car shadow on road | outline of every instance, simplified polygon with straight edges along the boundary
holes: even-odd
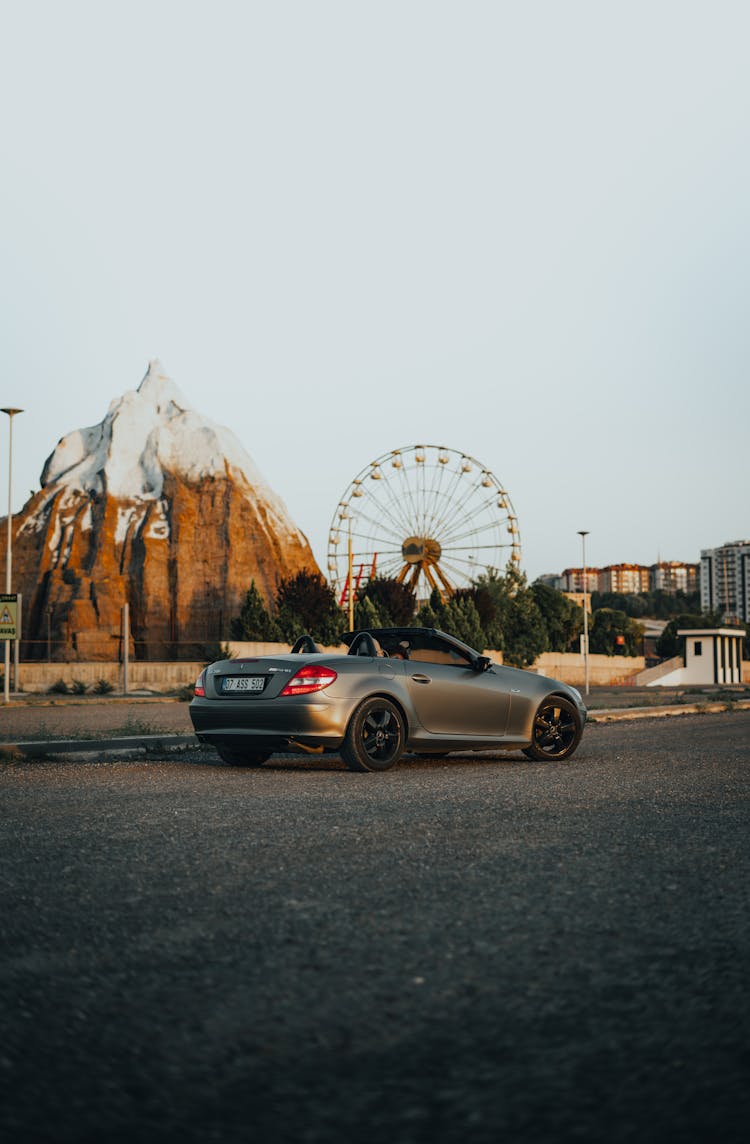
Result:
[[[448,769],[479,765],[485,766],[492,765],[505,767],[522,763],[530,766],[549,765],[536,763],[528,759],[521,752],[485,753],[457,753],[446,756],[415,755],[405,754],[393,768],[393,772],[424,770]],[[314,772],[348,772],[348,768],[339,755],[318,755],[304,756],[274,755],[259,768],[228,767],[228,769],[246,770]]]

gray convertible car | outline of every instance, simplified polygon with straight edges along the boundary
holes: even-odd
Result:
[[[522,670],[496,664],[458,640],[436,629],[403,627],[349,632],[343,638],[349,652],[323,652],[308,635],[300,638],[289,653],[214,662],[200,673],[189,710],[198,739],[214,746],[225,763],[257,767],[276,752],[337,752],[353,771],[384,771],[395,765],[405,752],[436,757],[453,751],[519,750],[534,760],[559,761],[571,755],[579,743],[587,712],[579,691],[563,683]]]

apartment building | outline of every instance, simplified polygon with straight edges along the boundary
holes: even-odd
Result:
[[[561,590],[566,593],[575,592],[594,592],[599,590],[599,579],[600,569],[587,567],[585,571],[585,585],[584,581],[584,568],[566,568],[561,574]]]
[[[659,590],[674,594],[679,591],[685,594],[697,591],[699,586],[699,571],[700,567],[698,563],[687,563],[676,561],[662,561],[650,566],[650,587],[652,591]]]
[[[628,563],[621,563],[598,568],[586,568],[587,590],[605,593],[639,594],[657,590],[673,593],[680,591],[687,593],[697,591],[699,584],[700,565],[675,561],[664,561],[650,566]],[[566,593],[583,591],[583,568],[566,568],[558,578],[550,574],[540,579]]]
[[[598,591],[605,593],[635,594],[648,592],[650,588],[650,569],[643,565],[622,563],[604,567],[599,570],[598,581]]]
[[[703,611],[719,611],[726,621],[750,623],[750,540],[739,540],[727,543],[718,548],[701,550],[700,577],[701,607]]]

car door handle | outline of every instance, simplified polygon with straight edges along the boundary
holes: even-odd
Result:
[[[410,677],[416,682],[424,684],[429,684],[431,681],[431,677],[421,674],[414,674]]]

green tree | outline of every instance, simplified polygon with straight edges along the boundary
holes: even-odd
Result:
[[[433,590],[429,603],[422,606],[415,621],[419,626],[436,628],[460,640],[477,651],[483,651],[485,646],[485,635],[479,620],[477,609],[470,598],[454,596],[443,603],[438,590]]]
[[[578,638],[583,629],[583,609],[559,591],[537,580],[530,588],[544,621],[547,633],[548,650],[558,652],[567,652]]]
[[[512,567],[503,574],[492,571],[476,580],[475,588],[487,589],[495,609],[495,618],[485,630],[486,647],[502,650],[505,662],[513,666],[526,667],[548,648],[548,637],[544,619],[533,593],[529,587],[524,573]]]
[[[443,630],[436,608],[441,606],[441,602],[439,597],[439,593],[433,591],[430,602],[423,604],[418,610],[414,620],[415,625],[427,628],[435,628]],[[433,600],[437,606],[433,607]]]
[[[638,618],[650,615],[650,600],[647,594],[636,593],[602,592],[594,591],[591,595],[591,604],[592,612],[605,609],[620,611],[634,618]]]
[[[684,593],[680,591],[673,593],[660,589],[652,592],[633,594],[592,592],[592,607],[594,611],[604,608],[619,610],[634,618],[670,619],[681,614],[700,612],[700,592]]]
[[[377,576],[370,580],[358,593],[358,600],[368,599],[373,603],[381,620],[380,626],[393,627],[407,626],[412,622],[416,607],[416,602],[413,591],[409,587],[393,578]]]
[[[354,610],[354,629],[359,630],[392,626],[389,619],[384,619],[375,601],[367,595],[363,595],[355,601]]]
[[[486,636],[481,624],[479,614],[473,599],[451,599],[450,604],[453,615],[453,634],[469,646],[480,652],[486,648]]]
[[[309,633],[322,644],[337,644],[346,627],[346,619],[336,600],[335,594],[320,573],[303,570],[290,577],[281,579],[276,593],[277,623],[283,639],[293,642],[302,634]]]
[[[608,655],[622,654],[635,657],[641,653],[643,633],[642,627],[624,612],[616,609],[602,608],[593,612],[589,632],[589,648],[592,653]],[[623,642],[617,641],[620,636]]]
[[[482,629],[485,634],[491,631],[498,617],[498,610],[492,594],[487,587],[479,584],[475,584],[469,588],[456,590],[453,599],[468,599],[472,601],[477,611]],[[492,646],[499,650],[495,645],[486,644],[485,646]]]
[[[656,654],[664,658],[671,658],[677,655],[684,655],[684,637],[678,637],[676,632],[680,629],[691,629],[714,628],[723,626],[721,615],[717,613],[695,613],[683,613],[668,622],[661,635],[656,642],[655,646]]]
[[[255,641],[270,642],[279,641],[281,637],[278,625],[266,607],[262,596],[257,588],[254,580],[252,580],[241,609],[239,615],[231,620],[230,627],[231,638],[240,641]]]

